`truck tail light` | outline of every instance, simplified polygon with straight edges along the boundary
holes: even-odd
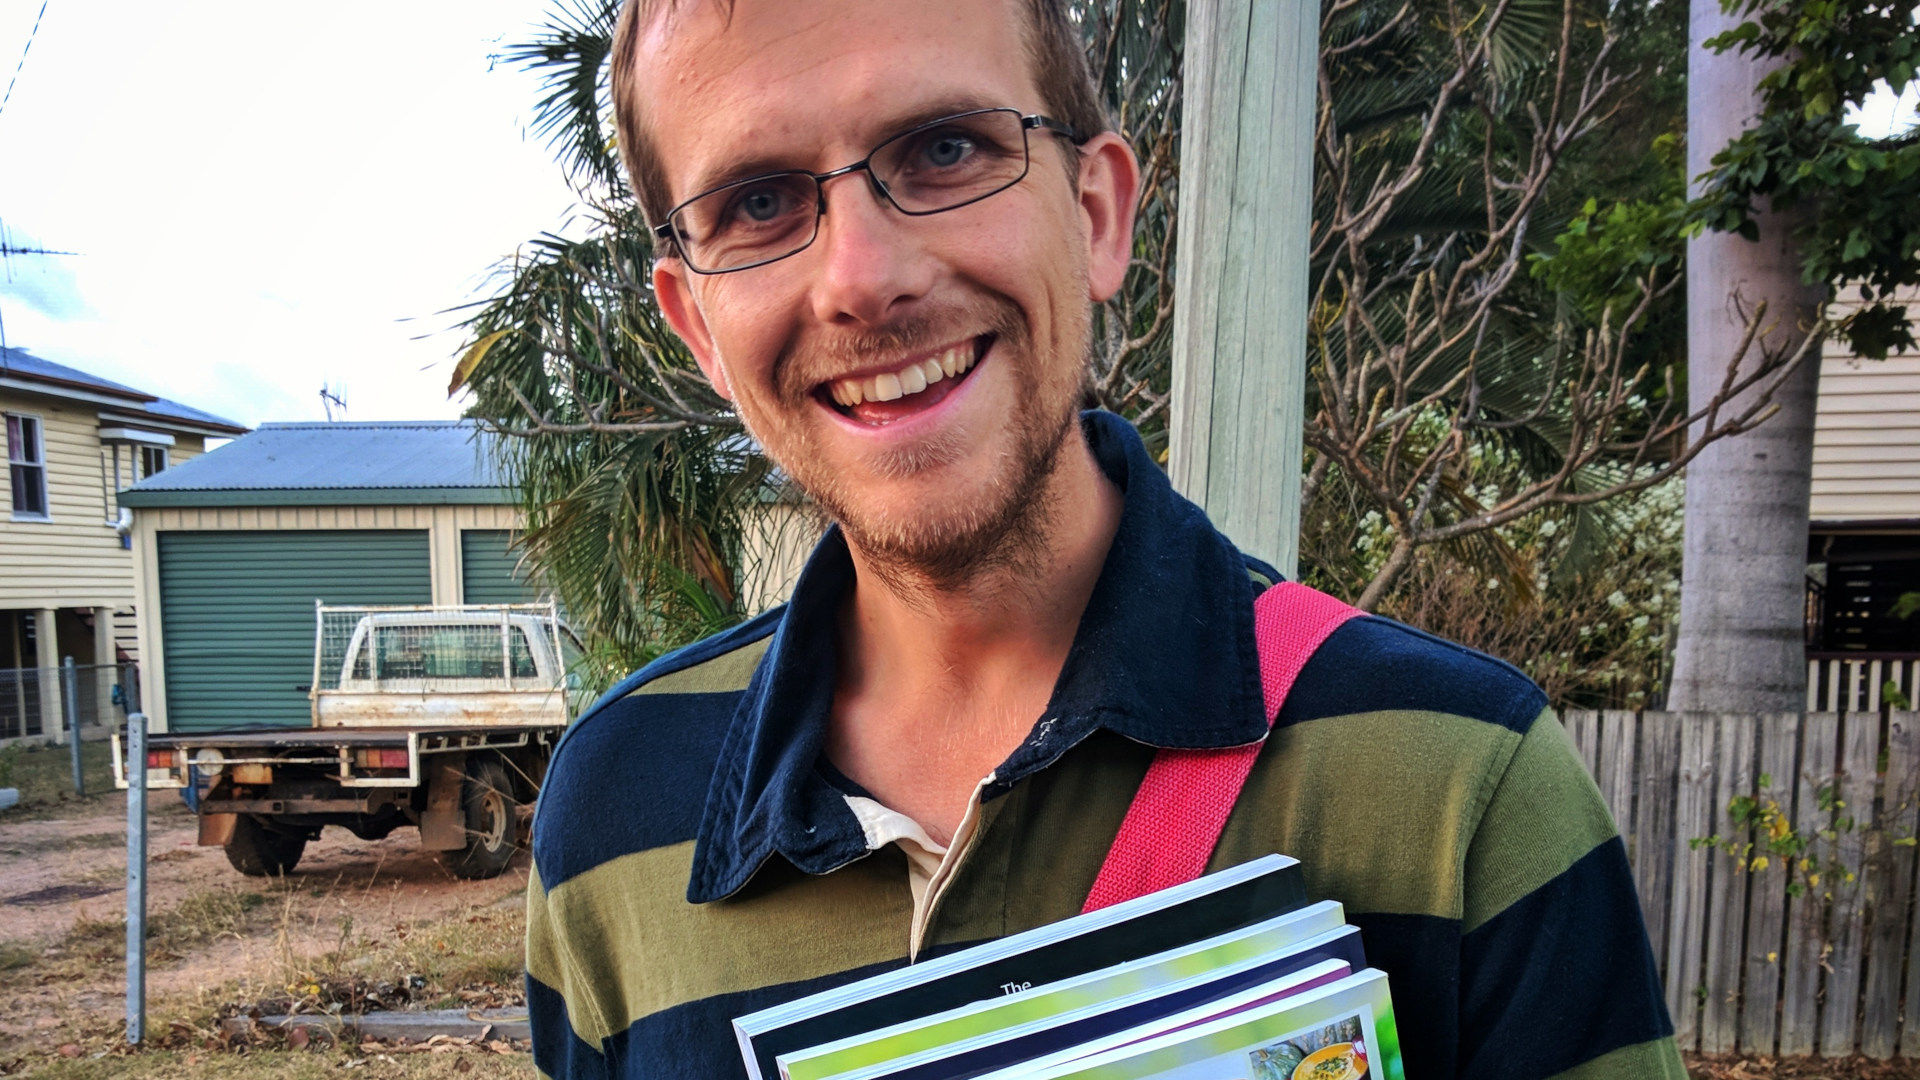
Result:
[[[169,750],[148,750],[146,757],[146,764],[149,769],[170,769],[173,764],[173,753]]]
[[[409,751],[403,748],[374,748],[359,751],[362,767],[377,769],[407,769],[410,764]]]

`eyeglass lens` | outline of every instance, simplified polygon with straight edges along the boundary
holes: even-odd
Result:
[[[918,215],[958,208],[1009,187],[1025,175],[1028,159],[1025,127],[1017,111],[996,109],[944,119],[897,135],[880,144],[868,158],[867,168],[880,192],[904,213]],[[797,171],[749,179],[699,196],[678,209],[671,220],[689,262],[702,272],[716,272],[771,261],[799,251],[814,240],[822,207],[819,182],[812,173]]]

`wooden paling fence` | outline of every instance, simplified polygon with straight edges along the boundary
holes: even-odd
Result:
[[[1690,714],[1609,712],[1567,712],[1566,728],[1614,814],[1627,846],[1680,1047],[1686,1050],[1781,1055],[1920,1057],[1920,919],[1915,919],[1916,857],[1910,839],[1920,824],[1920,713]],[[1802,871],[1796,896],[1786,861],[1775,854],[1761,870],[1721,848],[1689,842],[1718,834],[1740,845],[1758,839],[1737,827],[1727,807],[1739,795],[1776,803],[1797,835],[1831,837],[1816,843],[1816,866],[1836,860],[1852,873],[1827,873],[1812,887]]]

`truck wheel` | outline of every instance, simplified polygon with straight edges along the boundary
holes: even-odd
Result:
[[[505,769],[495,757],[471,758],[462,789],[462,812],[467,841],[462,848],[439,853],[441,860],[456,876],[469,879],[491,878],[505,870],[516,850],[516,805]]]
[[[308,840],[304,835],[276,830],[262,823],[258,817],[250,814],[239,814],[235,822],[233,833],[223,847],[231,865],[242,874],[259,877],[284,875],[294,869],[303,853]]]

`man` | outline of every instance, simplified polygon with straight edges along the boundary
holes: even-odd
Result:
[[[1118,289],[1130,258],[1138,165],[1101,115],[1073,30],[1055,0],[638,0],[617,30],[612,79],[624,156],[661,245],[653,280],[663,312],[766,450],[838,523],[812,557],[788,606],[651,664],[581,718],[553,759],[535,829],[528,963],[536,1062],[548,1076],[739,1076],[730,1018],[939,950],[1029,928],[1078,912],[1155,747],[1244,745],[1265,736],[1250,603],[1277,574],[1240,554],[1170,487],[1132,430],[1115,416],[1075,413],[1087,370],[1090,306]],[[1213,855],[1214,869],[1278,850],[1302,860],[1312,896],[1340,900],[1393,987],[1411,1077],[1682,1077],[1619,837],[1538,690],[1509,667],[1381,619],[1361,618],[1335,632],[1298,679]]]

